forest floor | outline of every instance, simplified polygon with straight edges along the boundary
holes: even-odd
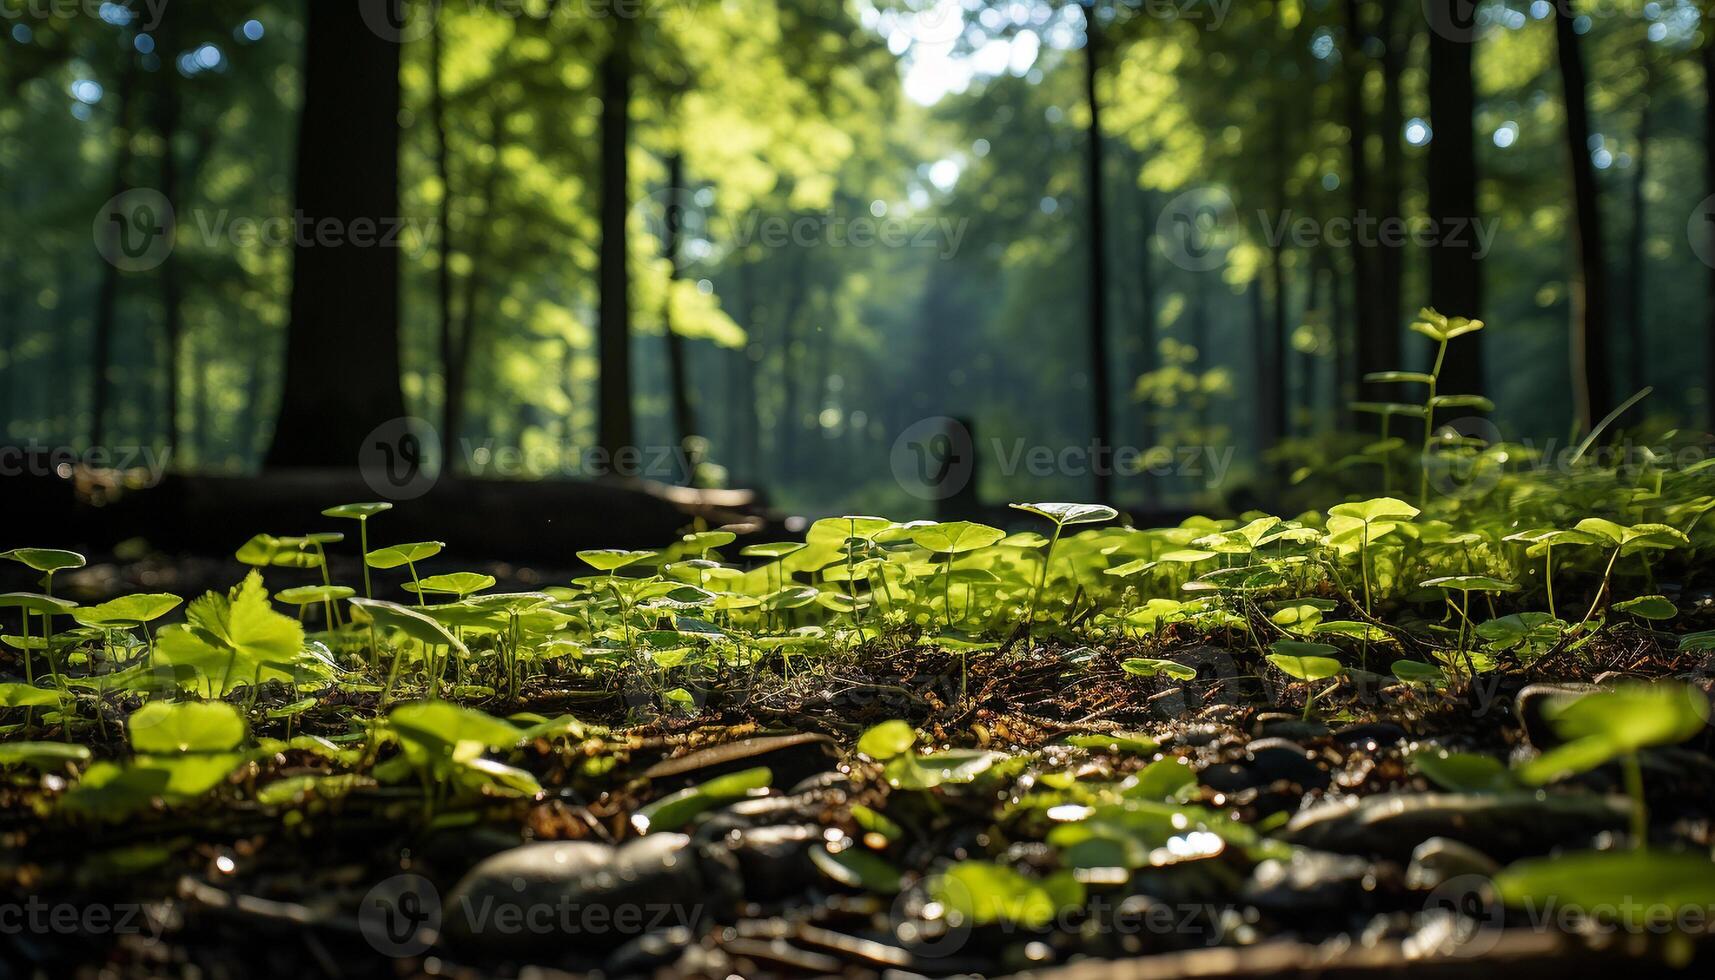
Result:
[[[1580,795],[1447,791],[1409,762],[1422,745],[1509,759],[1553,738],[1532,713],[1554,684],[1605,684],[1609,675],[1682,678],[1709,690],[1709,662],[1616,630],[1598,646],[1446,690],[1427,689],[1354,670],[1304,718],[1303,685],[1268,680],[1253,651],[1168,636],[1149,654],[1197,669],[1195,681],[1135,677],[1119,667],[1135,650],[1021,643],[962,659],[898,641],[768,671],[711,669],[693,687],[695,718],[660,716],[655,691],[548,676],[524,688],[513,710],[579,718],[589,729],[535,740],[516,761],[543,789],[530,799],[489,798],[427,814],[420,792],[363,778],[263,806],[255,787],[333,770],[314,752],[287,749],[229,776],[230,793],[193,808],[154,808],[118,823],[62,821],[51,807],[65,780],[14,778],[0,789],[0,896],[3,976],[406,976],[574,975],[730,977],[990,974],[1188,976],[1579,975],[1603,969],[1707,968],[1711,943],[1544,920],[1495,905],[1482,890],[1505,863],[1565,848],[1590,848],[1624,830],[1626,809],[1608,805],[1623,781],[1619,766],[1598,767],[1574,779]],[[1050,868],[1044,835],[1082,802],[1077,785],[1126,785],[1158,758],[1181,760],[1195,775],[1178,802],[1297,845],[1291,854],[1264,856],[1237,831],[1177,836],[1114,873],[1086,875],[1077,912],[968,921],[946,914],[925,871],[941,862],[1000,852],[1013,866]],[[1643,766],[1652,826],[1707,853],[1715,817],[1715,748],[1708,729],[1682,746],[1647,750]],[[889,719],[909,722],[926,746],[990,753],[987,773],[923,789],[855,748],[862,732]],[[650,803],[767,766],[768,787],[700,803],[686,834],[639,834]],[[375,695],[345,691],[302,715],[298,733],[340,737],[343,713]],[[508,863],[526,842],[570,842],[547,863]],[[527,912],[554,896],[548,925],[504,922],[508,903]],[[838,848],[888,856],[888,864],[828,860]],[[971,880],[977,892],[1023,886],[1016,881]]]

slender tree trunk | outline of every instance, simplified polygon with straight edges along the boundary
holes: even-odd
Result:
[[[797,458],[797,437],[801,428],[801,410],[799,404],[799,374],[797,363],[796,323],[808,294],[809,252],[804,249],[797,249],[796,273],[792,278],[791,292],[782,312],[779,335],[780,339],[782,407],[775,443],[776,453],[775,463],[793,467]]]
[[[91,403],[90,446],[100,448],[106,444],[114,336],[117,319],[121,273],[117,264],[110,260],[102,265],[92,322]],[[132,160],[132,133],[130,124],[136,77],[133,58],[125,56],[126,68],[121,77],[115,132],[117,142],[110,185],[112,196],[116,197],[128,189],[126,175]]]
[[[634,443],[631,365],[631,323],[627,225],[629,205],[628,153],[630,140],[633,29],[629,17],[614,18],[613,40],[601,66],[602,104],[600,127],[600,150],[602,181],[600,212],[601,241],[599,252],[599,307],[598,442],[609,464]]]
[[[1097,88],[1100,65],[1102,37],[1096,1],[1085,9],[1086,31],[1084,85],[1089,114],[1089,126],[1087,134],[1088,279],[1087,285],[1089,374],[1091,387],[1093,434],[1096,459],[1092,461],[1093,491],[1096,501],[1110,501],[1113,495],[1110,453],[1113,442],[1113,428],[1106,314],[1105,235],[1100,101]]]
[[[1586,432],[1613,408],[1612,386],[1608,374],[1610,363],[1608,288],[1598,191],[1589,144],[1590,130],[1583,61],[1574,24],[1575,11],[1569,6],[1561,6],[1556,15],[1556,41],[1567,121],[1566,142],[1572,179],[1574,239],[1578,251],[1572,285],[1571,358],[1575,409]]]
[[[1382,97],[1377,129],[1381,137],[1381,169],[1376,175],[1378,198],[1377,221],[1391,227],[1401,220],[1406,167],[1403,143],[1404,110],[1402,77],[1417,22],[1416,10],[1400,18],[1401,0],[1383,0],[1378,38],[1381,51]],[[1357,354],[1359,374],[1402,368],[1401,316],[1405,252],[1400,245],[1388,245],[1377,249],[1376,331],[1365,339]]]
[[[1268,269],[1271,307],[1269,319],[1258,322],[1259,387],[1258,392],[1260,432],[1267,450],[1281,443],[1291,430],[1288,414],[1288,366],[1285,354],[1285,339],[1287,331],[1288,287],[1284,258],[1284,240],[1278,240],[1268,245],[1269,260]],[[1287,206],[1287,191],[1284,164],[1287,151],[1286,128],[1287,122],[1281,105],[1276,103],[1272,128],[1273,198],[1275,215],[1285,215]]]
[[[0,262],[0,368],[0,433],[0,446],[9,443],[11,426],[20,421],[24,408],[23,392],[25,377],[19,363],[22,346],[21,284],[22,267],[19,248],[14,236],[0,236],[0,254],[4,254],[4,262]],[[6,227],[18,227],[24,199],[23,189],[15,183],[7,197]]]
[[[1370,130],[1369,112],[1363,95],[1368,61],[1363,52],[1364,43],[1370,32],[1364,21],[1362,0],[1346,0],[1347,38],[1345,76],[1345,109],[1349,134],[1350,200],[1354,219],[1360,221],[1370,216],[1373,205],[1368,149]],[[1375,349],[1384,327],[1377,295],[1377,258],[1366,243],[1357,242],[1351,250],[1353,311],[1357,339],[1359,374],[1391,369],[1397,365],[1382,366],[1374,363],[1381,353]],[[1366,400],[1380,400],[1380,395],[1364,387],[1357,388]],[[1342,373],[1342,387],[1348,382]],[[1365,416],[1368,421],[1377,417]]]
[[[366,439],[379,425],[405,416],[400,376],[399,249],[356,246],[349,235],[337,244],[296,242],[280,414],[265,465],[272,467],[356,467]],[[312,229],[321,222],[340,223],[351,233],[364,228],[382,230],[399,219],[398,134],[400,45],[378,36],[366,26],[356,4],[318,2],[307,5],[302,104],[296,162],[296,221]]]
[[[451,462],[463,432],[469,396],[471,366],[479,346],[482,319],[478,315],[489,267],[495,206],[505,141],[505,113],[497,108],[491,113],[489,124],[490,163],[483,180],[478,200],[479,211],[469,249],[470,269],[463,282],[464,289],[457,317],[452,317],[451,285],[448,283],[447,311],[452,320],[450,349],[444,353],[446,383],[443,440],[447,450],[442,458]]]
[[[1432,226],[1441,230],[1429,253],[1429,304],[1445,315],[1478,318],[1482,315],[1481,265],[1473,223],[1478,217],[1476,194],[1477,175],[1474,137],[1475,89],[1472,71],[1473,43],[1444,36],[1436,30],[1429,31],[1429,111],[1433,134],[1428,153],[1428,211]],[[1481,334],[1468,336],[1448,348],[1440,389],[1448,393],[1480,393],[1485,389]]]
[[[671,408],[678,443],[687,461],[691,461],[691,447],[697,432],[689,382],[685,338],[674,329],[671,314],[671,287],[680,279],[680,240],[683,216],[678,200],[683,188],[683,157],[675,151],[667,160],[669,198],[666,210],[663,249],[669,264],[669,296],[664,304],[662,316],[668,364]],[[696,485],[696,465],[692,460],[685,475],[687,485]]]
[[[437,212],[438,234],[436,280],[436,300],[443,387],[442,412],[440,434],[443,465],[450,471],[455,467],[455,452],[462,424],[462,395],[469,349],[465,339],[455,335],[451,262],[454,249],[451,225],[452,196],[444,69],[444,28],[441,22],[442,2],[436,0],[431,4],[430,57],[430,122],[435,144],[434,163],[440,190]]]
[[[182,287],[176,249],[168,252],[158,271],[163,316],[165,445],[169,453],[179,451],[182,439],[180,408],[182,385]],[[180,193],[181,180],[177,144],[182,110],[179,72],[161,71],[156,73],[159,83],[156,106],[158,135],[162,144],[159,174],[162,193],[177,213],[182,203]],[[176,17],[168,8],[164,8],[155,32],[157,43],[170,64],[179,49]]]
[[[1647,235],[1647,204],[1645,190],[1649,175],[1651,141],[1653,136],[1655,75],[1650,60],[1650,44],[1646,42],[1643,51],[1645,77],[1641,94],[1642,102],[1636,134],[1637,144],[1630,190],[1630,220],[1627,245],[1627,274],[1624,281],[1624,315],[1627,332],[1629,389],[1633,392],[1641,391],[1647,384],[1648,346],[1643,312],[1645,287],[1648,267],[1644,259],[1644,246]]]

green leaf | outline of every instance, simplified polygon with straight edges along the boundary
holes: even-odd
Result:
[[[236,559],[246,564],[261,567],[319,568],[321,560],[312,550],[308,538],[281,538],[266,534],[257,534],[245,543],[235,554]]]
[[[1356,412],[1386,416],[1402,416],[1421,420],[1426,416],[1424,406],[1401,403],[1361,402],[1354,402],[1349,406]]]
[[[1185,803],[1194,793],[1197,785],[1197,778],[1184,758],[1169,755],[1148,765],[1135,776],[1131,785],[1122,789],[1122,795],[1129,798]]]
[[[1424,748],[1409,754],[1410,761],[1428,778],[1443,789],[1458,792],[1490,792],[1516,788],[1516,783],[1504,763],[1489,756],[1466,753],[1457,753],[1431,748]]]
[[[1448,394],[1435,396],[1431,401],[1432,406],[1436,408],[1466,408],[1486,412],[1494,411],[1495,404],[1489,399],[1480,395],[1464,394]]]
[[[1665,908],[1674,917],[1689,909],[1706,910],[1715,905],[1715,868],[1705,851],[1620,850],[1563,854],[1517,861],[1493,877],[1499,899],[1511,906],[1553,907],[1618,920],[1632,933],[1659,932],[1665,923],[1658,917]]]
[[[1419,515],[1420,511],[1417,507],[1393,497],[1379,497],[1363,501],[1338,504],[1329,509],[1328,513],[1332,516],[1349,517],[1365,522],[1389,519],[1395,519],[1408,521]]]
[[[717,777],[695,786],[668,795],[636,811],[631,818],[632,827],[640,834],[677,830],[708,809],[742,799],[766,788],[772,783],[773,773],[766,767],[757,767]]]
[[[396,630],[431,647],[440,646],[450,647],[460,654],[467,654],[468,650],[460,640],[434,619],[414,609],[383,600],[352,597],[346,601],[362,612],[380,628]]]
[[[752,545],[741,548],[740,555],[747,557],[779,558],[792,554],[805,548],[806,544],[793,542],[777,542]]]
[[[610,572],[658,554],[654,551],[640,550],[606,549],[578,551],[577,556],[597,571]]]
[[[997,528],[966,521],[934,523],[913,530],[910,537],[915,544],[932,552],[951,554],[963,554],[993,545],[1005,537],[1005,532]]]
[[[77,608],[77,603],[55,597],[31,593],[0,593],[0,608],[19,608],[42,615],[64,615]]]
[[[1108,521],[1117,518],[1117,511],[1106,505],[1056,502],[1045,503],[1012,503],[1012,508],[1038,515],[1060,526],[1067,526]]]
[[[325,585],[311,585],[281,590],[275,597],[279,601],[289,605],[304,606],[326,602],[342,601],[356,595],[355,590],[345,586]]]
[[[0,767],[27,765],[40,771],[47,772],[62,769],[66,764],[87,762],[91,757],[91,751],[85,746],[61,742],[0,742]]]
[[[461,598],[492,588],[496,583],[496,579],[491,575],[469,572],[457,572],[432,576],[421,579],[420,583],[406,583],[403,587],[408,591],[418,594],[439,594],[454,595]]]
[[[0,559],[9,559],[21,563],[38,572],[50,573],[66,569],[80,568],[86,566],[87,560],[83,555],[74,552],[55,549],[33,548],[18,548],[0,553]]]
[[[856,744],[858,751],[878,761],[885,761],[910,751],[916,742],[916,733],[907,722],[900,720],[889,720],[873,726],[863,733]]]
[[[364,519],[391,510],[394,504],[388,502],[365,502],[339,505],[322,511],[321,515],[332,518],[355,519]]]
[[[293,619],[273,610],[259,574],[253,571],[225,597],[212,592],[188,604],[186,624],[164,628],[158,636],[153,659],[156,665],[183,665],[195,668],[200,678],[197,690],[205,696],[217,696],[233,684],[264,680],[298,681],[295,670],[326,674],[326,665],[306,654],[302,626]]]
[[[1275,652],[1270,654],[1267,659],[1278,668],[1292,677],[1305,681],[1315,681],[1337,676],[1344,668],[1334,656],[1340,653],[1338,649],[1326,644],[1310,643],[1281,639],[1273,642],[1270,648]]]
[[[884,767],[884,775],[894,789],[930,789],[946,784],[963,784],[970,783],[1006,756],[999,753],[971,750],[954,750],[927,756],[903,754],[890,759]]]
[[[1367,383],[1409,383],[1430,384],[1435,380],[1433,376],[1424,373],[1403,371],[1383,371],[1366,373],[1363,377],[1363,381]]]
[[[1484,325],[1482,321],[1468,319],[1464,317],[1448,317],[1431,308],[1424,308],[1419,313],[1417,319],[1410,324],[1410,329],[1439,342],[1449,341],[1463,335],[1483,330]]]
[[[439,554],[445,547],[443,542],[428,541],[394,545],[370,551],[365,557],[366,563],[372,568],[386,570],[401,567],[425,560]]]
[[[72,613],[73,618],[82,625],[94,628],[123,628],[134,627],[156,620],[179,606],[183,601],[179,596],[168,594],[139,594],[122,597],[96,606],[80,608]]]
[[[811,862],[828,878],[846,887],[883,895],[897,894],[901,885],[901,872],[883,859],[856,846],[849,846],[835,852],[823,847],[813,847],[810,852]]]
[[[1527,784],[1538,785],[1599,766],[1615,758],[1649,746],[1679,743],[1701,731],[1709,718],[1709,704],[1702,692],[1685,683],[1663,682],[1652,684],[1637,683],[1545,704],[1544,717],[1565,742],[1520,767],[1519,778]]]
[[[1457,575],[1439,577],[1420,582],[1422,588],[1438,588],[1449,591],[1456,591],[1464,593],[1475,592],[1512,592],[1520,589],[1517,584],[1482,575]]]
[[[12,708],[27,707],[58,707],[61,703],[61,696],[56,689],[39,687],[20,682],[0,683],[0,707]]]
[[[1064,911],[1082,905],[1085,899],[1084,888],[1069,872],[1060,872],[1045,879],[1031,879],[1004,865],[981,861],[964,861],[955,865],[945,874],[931,879],[931,894],[949,913],[978,926],[1006,923],[1032,928],[1047,925]]]
[[[1618,612],[1628,614],[1642,619],[1654,621],[1663,621],[1675,618],[1679,611],[1675,605],[1663,595],[1647,595],[1615,603],[1613,609]]]
[[[235,708],[223,702],[185,702],[173,703],[157,701],[145,704],[128,718],[127,727],[131,744],[136,752],[149,754],[207,753],[231,751],[245,739],[246,726]]]
[[[1447,680],[1446,672],[1441,668],[1424,662],[1403,659],[1394,661],[1391,666],[1391,670],[1395,677],[1406,683],[1417,683],[1440,684]]]
[[[1132,658],[1121,662],[1122,669],[1126,672],[1137,676],[1150,677],[1163,673],[1174,679],[1184,681],[1194,680],[1198,671],[1193,667],[1165,659],[1147,658]]]

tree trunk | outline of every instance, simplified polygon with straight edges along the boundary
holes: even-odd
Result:
[[[1086,29],[1084,87],[1090,116],[1087,137],[1088,279],[1087,283],[1089,372],[1091,385],[1093,436],[1096,459],[1091,461],[1094,499],[1104,503],[1113,497],[1111,463],[1107,456],[1113,443],[1113,430],[1106,318],[1106,294],[1102,149],[1100,102],[1097,90],[1102,38],[1096,4],[1092,2],[1085,11]]]
[[[1641,391],[1647,384],[1648,351],[1643,306],[1648,267],[1644,258],[1644,247],[1647,234],[1647,206],[1645,188],[1648,179],[1650,143],[1653,135],[1655,75],[1650,60],[1650,43],[1646,42],[1642,50],[1644,78],[1639,119],[1636,133],[1637,145],[1630,191],[1630,222],[1627,245],[1627,273],[1624,283],[1624,315],[1627,333],[1629,389],[1633,392]]]
[[[1705,145],[1704,150],[1705,190],[1715,196],[1715,36],[1707,35],[1701,53],[1705,101],[1704,112]],[[1707,343],[1705,389],[1707,393],[1706,400],[1709,406],[1709,425],[1715,429],[1715,264],[1711,264],[1707,315],[1708,321],[1705,332]],[[1711,239],[1710,254],[1715,256],[1715,220],[1710,220],[1706,230]]]
[[[1372,252],[1371,247],[1359,241],[1351,251],[1352,310],[1357,343],[1357,378],[1348,379],[1340,373],[1342,390],[1351,383],[1365,400],[1382,400],[1383,395],[1360,382],[1363,374],[1397,368],[1397,351],[1386,350],[1385,336],[1398,334],[1389,316],[1384,318],[1379,291],[1382,286],[1378,276],[1384,257]],[[1363,47],[1371,33],[1365,22],[1361,0],[1346,0],[1347,46],[1345,76],[1345,109],[1349,134],[1350,181],[1349,194],[1354,221],[1372,216],[1374,203],[1368,154],[1370,131],[1369,113],[1364,96],[1364,82],[1368,69]],[[1379,425],[1379,417],[1365,415],[1365,425]]]
[[[1428,154],[1428,213],[1431,226],[1440,230],[1429,254],[1429,304],[1445,315],[1478,318],[1482,315],[1481,265],[1473,223],[1477,219],[1475,142],[1474,137],[1475,89],[1472,71],[1473,42],[1445,37],[1443,33],[1429,30],[1429,109],[1432,134]],[[1481,334],[1467,336],[1449,347],[1441,376],[1440,389],[1448,394],[1479,394],[1485,389]]]
[[[452,194],[447,126],[444,68],[444,30],[441,20],[442,3],[437,0],[431,5],[430,54],[430,122],[435,144],[434,163],[440,190],[437,212],[438,235],[436,281],[436,300],[443,387],[440,438],[443,464],[450,473],[455,465],[455,452],[462,424],[462,398],[469,348],[465,340],[456,336],[453,318],[453,285],[451,267],[453,240],[451,226]]]
[[[107,437],[106,424],[109,404],[113,341],[117,318],[121,270],[114,260],[110,259],[102,266],[92,319],[91,404],[90,447],[98,449],[104,447]],[[119,99],[115,127],[117,142],[110,185],[111,194],[115,198],[127,190],[126,172],[132,161],[131,109],[136,80],[135,59],[126,54],[119,90]],[[125,216],[114,216],[114,220],[122,220]]]
[[[1598,194],[1590,148],[1590,129],[1583,62],[1574,23],[1575,10],[1563,5],[1556,15],[1556,41],[1567,121],[1566,136],[1573,191],[1573,238],[1577,248],[1577,263],[1572,277],[1571,364],[1576,414],[1586,432],[1614,407],[1608,371],[1610,365],[1608,292]]]
[[[671,317],[671,286],[680,279],[680,236],[684,217],[678,200],[683,191],[683,157],[675,151],[668,159],[668,199],[664,219],[665,229],[664,254],[669,263],[669,293],[662,315],[669,372],[669,381],[672,416],[679,447],[684,452],[689,468],[684,475],[688,486],[696,484],[696,467],[691,458],[691,447],[697,433],[689,383],[685,338],[675,331]]]
[[[629,113],[632,76],[632,29],[630,18],[615,18],[612,43],[601,65],[602,104],[600,124],[601,179],[599,273],[599,319],[598,442],[609,466],[634,440],[630,343],[631,333],[627,224],[629,206],[628,155],[631,118]]]
[[[1383,90],[1377,129],[1381,136],[1381,167],[1376,180],[1379,197],[1377,222],[1398,223],[1403,212],[1402,200],[1406,169],[1402,139],[1404,122],[1402,78],[1416,23],[1415,11],[1400,21],[1400,0],[1384,0],[1379,33]],[[1364,339],[1357,356],[1359,374],[1402,368],[1401,316],[1405,250],[1399,246],[1385,246],[1377,251],[1376,332]]]
[[[366,26],[356,4],[309,3],[305,23],[305,63],[296,166],[297,237],[314,236],[319,225],[344,229],[339,241],[296,241],[280,414],[265,465],[272,467],[354,467],[358,462],[363,440],[381,424],[405,416],[400,377],[399,250],[365,238],[365,247],[351,243],[360,230],[384,236],[399,220],[398,134],[400,45],[380,37]]]
[[[180,410],[183,359],[182,292],[177,257],[174,250],[168,253],[159,270],[163,316],[166,441],[168,452],[176,452],[181,446],[182,432],[179,414]],[[179,163],[176,145],[181,116],[180,74],[173,70],[156,72],[160,81],[158,130],[162,145],[160,168],[161,191],[177,213],[181,203]],[[176,18],[164,8],[157,30],[157,41],[170,63],[178,50]]]
[[[497,109],[491,114],[489,140],[492,151],[490,164],[484,177],[479,199],[480,210],[469,250],[470,270],[464,281],[464,289],[457,318],[452,317],[451,282],[447,284],[446,310],[450,321],[450,348],[444,349],[445,392],[443,444],[446,448],[443,457],[450,467],[463,431],[467,411],[470,372],[478,341],[480,320],[477,313],[486,279],[498,181],[502,168],[501,157],[504,150],[505,113]]]

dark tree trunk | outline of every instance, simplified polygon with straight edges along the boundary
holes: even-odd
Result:
[[[1087,137],[1088,277],[1087,286],[1089,371],[1091,388],[1093,435],[1097,456],[1092,465],[1094,499],[1104,502],[1112,500],[1112,473],[1106,454],[1113,443],[1113,429],[1106,319],[1106,295],[1102,145],[1099,96],[1097,90],[1102,38],[1096,4],[1092,2],[1085,12],[1087,26],[1084,63],[1084,87],[1090,116]]]
[[[668,198],[664,220],[664,254],[669,263],[669,296],[663,308],[662,316],[669,372],[669,383],[672,415],[679,446],[689,460],[694,437],[698,435],[691,397],[685,340],[674,328],[671,318],[671,289],[680,277],[680,239],[683,217],[679,201],[683,186],[683,157],[675,151],[668,159]],[[685,476],[687,484],[694,485],[696,473],[694,462]]]
[[[1433,133],[1428,152],[1428,214],[1433,227],[1441,231],[1429,254],[1429,304],[1445,315],[1478,318],[1482,315],[1481,265],[1473,223],[1478,217],[1476,194],[1477,173],[1474,135],[1475,89],[1472,71],[1473,44],[1431,29],[1429,33],[1429,113]],[[1480,393],[1485,389],[1481,334],[1467,336],[1449,347],[1442,373],[1441,390],[1451,394]]]
[[[102,266],[92,319],[92,350],[90,374],[91,406],[90,444],[92,448],[102,448],[106,443],[114,335],[117,323],[121,270],[111,258]],[[126,175],[132,160],[131,110],[136,82],[134,59],[126,55],[126,66],[121,78],[115,130],[117,142],[110,185],[112,196],[116,197],[128,189]]]
[[[1373,204],[1368,153],[1370,131],[1369,114],[1364,97],[1364,80],[1367,73],[1367,59],[1363,53],[1364,41],[1370,34],[1364,21],[1362,0],[1346,0],[1346,23],[1347,33],[1344,105],[1349,133],[1350,184],[1349,193],[1354,220],[1360,220],[1369,215]],[[1377,365],[1379,353],[1372,348],[1381,335],[1381,316],[1376,294],[1376,257],[1365,243],[1357,242],[1351,251],[1352,271],[1353,315],[1358,340],[1359,371],[1365,373],[1391,369],[1394,365]],[[1365,399],[1380,400],[1380,394],[1361,387]],[[1342,375],[1341,385],[1348,383]]]
[[[632,27],[629,18],[615,18],[613,40],[601,66],[602,104],[600,126],[601,179],[599,273],[599,308],[598,443],[609,462],[634,442],[630,341],[631,337],[630,284],[626,229],[629,206],[628,154],[631,119],[629,112],[632,78]]]
[[[180,418],[182,354],[182,289],[177,258],[175,250],[168,253],[159,270],[163,316],[163,336],[165,347],[165,391],[166,445],[170,452],[178,450],[182,439]],[[181,116],[181,97],[178,71],[157,72],[161,84],[158,127],[162,145],[160,168],[161,191],[177,212],[181,204],[179,164],[176,146]],[[175,17],[164,8],[162,18],[157,30],[158,45],[167,52],[169,63],[178,50]]]
[[[430,122],[435,144],[434,164],[441,194],[437,207],[438,237],[436,279],[436,301],[443,386],[442,412],[440,434],[443,463],[451,473],[455,467],[455,451],[462,427],[463,393],[469,350],[467,339],[456,336],[453,318],[453,285],[451,267],[453,244],[451,227],[452,193],[446,111],[444,68],[444,29],[440,18],[442,3],[437,0],[431,6],[430,55]]]
[[[1630,189],[1630,220],[1627,245],[1627,273],[1623,286],[1624,317],[1627,331],[1629,388],[1633,393],[1642,390],[1647,384],[1648,347],[1643,313],[1645,286],[1648,268],[1644,258],[1644,246],[1647,235],[1647,203],[1644,189],[1648,179],[1651,143],[1655,112],[1654,101],[1654,72],[1649,60],[1651,47],[1647,42],[1643,50],[1645,76],[1641,95],[1642,99],[1636,136],[1637,146]]]
[[[1381,136],[1381,167],[1376,180],[1379,197],[1377,221],[1391,224],[1400,221],[1406,165],[1402,140],[1404,120],[1402,78],[1416,23],[1415,11],[1402,19],[1399,15],[1401,0],[1384,0],[1378,37],[1381,45],[1382,99],[1377,129]],[[1372,336],[1361,337],[1362,344],[1357,354],[1359,373],[1400,369],[1402,365],[1401,318],[1405,249],[1396,245],[1382,247],[1377,250],[1376,331]]]
[[[1583,62],[1574,23],[1575,11],[1563,5],[1556,15],[1556,42],[1567,121],[1566,143],[1572,175],[1574,239],[1577,251],[1576,270],[1572,278],[1571,343],[1572,378],[1576,413],[1586,432],[1614,407],[1610,378],[1610,342],[1607,272],[1604,261],[1598,192],[1589,145],[1590,129]]]
[[[1707,36],[1701,52],[1705,101],[1704,110],[1704,137],[1705,191],[1715,195],[1715,36]],[[1709,285],[1706,336],[1707,344],[1705,389],[1712,394],[1708,397],[1711,427],[1715,429],[1715,265],[1711,265]],[[1706,232],[1711,238],[1710,254],[1715,256],[1715,220],[1708,220]]]
[[[377,426],[405,415],[400,376],[398,248],[352,245],[351,235],[362,228],[381,236],[399,219],[398,136],[400,46],[368,29],[355,3],[309,3],[305,26],[305,65],[296,162],[296,221],[313,231],[320,222],[340,222],[347,233],[338,243],[296,242],[280,416],[265,463],[271,467],[356,467],[363,441]]]
[[[450,462],[463,430],[467,411],[471,366],[477,350],[481,319],[478,314],[487,277],[495,207],[505,136],[505,113],[497,109],[491,115],[489,137],[491,161],[484,177],[479,199],[480,210],[469,250],[470,270],[463,283],[464,289],[457,317],[452,319],[450,350],[444,351],[446,379],[443,440],[448,450],[444,458]],[[447,284],[447,314],[452,317],[451,283]]]

